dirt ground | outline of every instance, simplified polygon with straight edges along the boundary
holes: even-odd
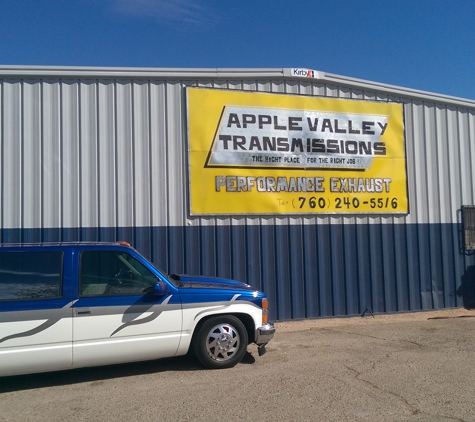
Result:
[[[258,420],[265,422],[298,421],[434,422],[475,421],[473,394],[475,390],[475,349],[473,345],[475,334],[475,310],[449,309],[437,311],[344,318],[335,318],[282,322],[276,323],[277,331],[264,356],[258,357],[256,345],[250,345],[246,356],[240,364],[225,370],[207,370],[188,356],[146,362],[14,377],[0,378],[0,422],[70,422],[191,421],[216,422],[224,420],[244,422]]]
[[[432,319],[467,318],[475,318],[475,309],[453,308],[455,309],[447,309],[432,311],[423,311],[411,313],[385,314],[376,314],[373,316],[367,312],[364,317],[359,316],[351,317],[309,319],[298,321],[279,322],[275,323],[276,328],[278,332],[300,331],[320,329],[331,327],[350,326],[366,326],[385,323],[385,324],[422,321]]]

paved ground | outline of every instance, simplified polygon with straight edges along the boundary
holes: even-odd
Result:
[[[277,324],[278,331],[265,356],[258,358],[256,346],[250,346],[248,354],[242,363],[229,370],[214,371],[202,369],[192,358],[181,358],[135,364],[0,379],[0,421],[307,421],[475,421],[475,368],[475,311],[457,310],[387,316],[310,320]]]

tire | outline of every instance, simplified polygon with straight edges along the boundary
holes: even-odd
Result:
[[[248,338],[247,330],[243,324],[238,318],[231,315],[224,315],[210,318],[200,325],[197,331],[192,344],[193,351],[197,359],[206,367],[212,369],[220,369],[233,367],[242,360],[247,350]]]

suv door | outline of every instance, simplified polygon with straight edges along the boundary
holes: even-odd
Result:
[[[88,366],[175,356],[181,337],[182,315],[179,297],[166,287],[167,294],[159,295],[153,294],[157,283],[167,284],[159,279],[146,262],[137,254],[124,248],[106,250],[82,250],[79,257],[78,300],[74,305],[73,322],[73,366]]]
[[[0,375],[10,375],[66,369],[72,366],[72,301],[70,295],[70,263],[71,255],[68,250],[49,250],[39,247],[33,248],[1,249],[0,254]]]

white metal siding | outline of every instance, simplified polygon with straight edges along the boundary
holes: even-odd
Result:
[[[466,107],[429,101],[381,92],[328,84],[321,81],[247,78],[226,80],[220,78],[191,81],[183,81],[170,77],[166,80],[144,79],[31,78],[22,79],[3,78],[0,88],[2,109],[0,114],[2,151],[1,172],[1,223],[3,228],[39,228],[62,227],[170,226],[230,224],[325,224],[333,222],[378,224],[383,223],[456,223],[461,204],[473,204],[474,194],[472,163],[475,155],[475,106],[467,101]],[[188,199],[185,84],[234,89],[403,102],[405,114],[408,188],[410,213],[407,217],[352,216],[219,218],[187,218]]]

